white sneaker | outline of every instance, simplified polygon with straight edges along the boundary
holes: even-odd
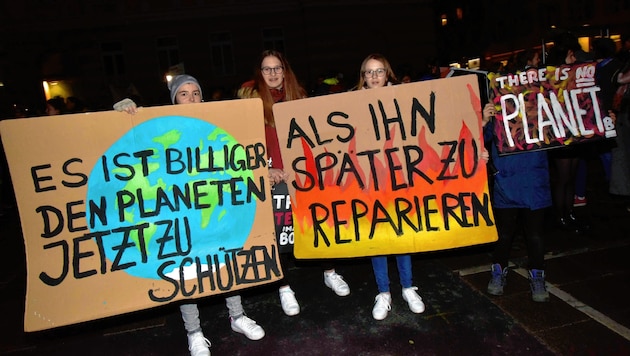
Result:
[[[210,352],[209,348],[211,344],[207,338],[205,338],[202,332],[199,331],[192,334],[188,335],[188,340],[190,355],[193,356],[210,356]]]
[[[382,320],[386,318],[388,313],[391,309],[391,295],[388,291],[383,293],[379,293],[375,299],[375,304],[373,308],[372,314],[375,320]]]
[[[407,288],[402,288],[402,295],[403,299],[407,302],[411,311],[415,313],[421,313],[425,311],[425,305],[422,300],[422,299],[417,293],[418,287],[411,287]]]
[[[300,307],[291,288],[287,286],[279,289],[279,293],[281,305],[283,310],[287,316],[292,316],[296,315],[300,313]]]
[[[339,296],[346,296],[350,294],[350,289],[347,283],[344,281],[342,276],[333,271],[334,272],[324,272],[324,282],[326,286],[330,288]]]
[[[236,319],[230,318],[231,322],[231,327],[233,331],[243,334],[250,340],[259,340],[261,339],[266,335],[262,327],[256,324],[256,322],[244,315]]]

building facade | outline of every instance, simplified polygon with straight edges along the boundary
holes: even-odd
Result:
[[[43,104],[47,96],[76,96],[82,98],[94,109],[109,109],[114,102],[125,96],[136,95],[147,105],[166,104],[168,100],[165,78],[166,74],[184,72],[197,77],[201,82],[206,100],[218,88],[228,99],[241,83],[251,78],[263,49],[277,49],[285,53],[298,77],[308,89],[319,77],[342,73],[349,87],[353,86],[362,60],[370,52],[382,52],[398,65],[417,66],[428,57],[435,55],[435,27],[431,1],[337,1],[227,0],[221,1],[187,0],[71,0],[47,1],[25,0],[20,2],[6,2],[0,15],[3,31],[11,34],[0,39],[0,79],[3,83],[3,106]],[[44,93],[43,81],[50,85]]]
[[[165,75],[184,72],[199,78],[207,101],[212,97],[231,98],[240,84],[252,77],[258,65],[258,56],[263,49],[277,49],[285,53],[302,84],[309,90],[322,78],[342,73],[347,89],[356,83],[360,63],[367,54],[378,51],[388,57],[398,74],[407,73],[419,76],[431,62],[446,65],[455,61],[465,66],[468,60],[480,57],[482,65],[505,58],[518,51],[543,44],[556,29],[568,29],[590,36],[620,34],[629,31],[630,0],[553,0],[545,2],[434,0],[116,0],[23,0],[1,2],[0,14],[0,118],[14,117],[20,108],[30,108],[29,116],[41,115],[46,98],[56,96],[82,98],[91,110],[109,110],[114,102],[132,95],[145,105],[168,104]]]

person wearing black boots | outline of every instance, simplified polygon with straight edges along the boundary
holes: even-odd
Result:
[[[551,188],[556,226],[560,229],[578,234],[584,233],[589,228],[588,224],[578,220],[573,210],[576,177],[580,157],[584,156],[582,150],[589,148],[584,145],[570,145],[565,147],[549,151],[549,157],[551,180]],[[565,33],[558,36],[554,39],[554,44],[549,53],[548,59],[545,65],[557,66],[568,65],[583,62],[587,59],[585,53],[581,48],[576,36],[570,33]]]

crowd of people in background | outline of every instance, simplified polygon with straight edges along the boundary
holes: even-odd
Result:
[[[529,274],[532,301],[545,303],[550,298],[545,286],[544,235],[545,222],[551,219],[556,227],[579,234],[589,230],[589,224],[576,216],[573,209],[588,203],[586,160],[596,159],[601,162],[611,196],[630,201],[630,52],[630,38],[623,36],[621,49],[617,49],[613,41],[606,38],[596,39],[590,51],[584,51],[574,35],[565,35],[557,40],[548,54],[532,49],[519,52],[510,62],[489,66],[488,71],[513,73],[545,65],[559,66],[589,61],[596,62],[602,105],[616,120],[617,138],[603,142],[570,146],[566,148],[500,157],[493,145],[489,145],[492,163],[499,170],[491,181],[494,212],[499,238],[489,264],[490,277],[487,292],[492,295],[502,295],[507,283],[510,253],[515,236],[522,232],[527,244]],[[344,74],[333,70],[320,76],[314,85],[306,86],[299,82],[286,58],[278,51],[264,51],[256,63],[252,80],[242,84],[233,94],[220,87],[210,91],[210,100],[218,100],[259,97],[263,100],[266,137],[268,149],[271,184],[281,184],[290,177],[283,166],[271,106],[279,102],[348,91],[368,89],[425,80],[433,80],[442,77],[439,63],[429,59],[426,69],[416,74],[407,68],[401,68],[400,77],[395,76],[393,67],[383,55],[376,53],[368,55],[359,67],[357,85],[347,84]],[[372,262],[377,294],[372,311],[373,319],[384,320],[391,308],[390,282],[388,272],[388,256],[374,256]],[[181,309],[192,355],[209,355],[210,343],[201,330],[197,303],[186,303]],[[425,306],[412,281],[411,255],[395,255],[403,297],[412,313],[423,313]],[[231,295],[226,300],[232,329],[255,341],[265,336],[264,329],[245,315],[239,295]],[[183,75],[174,78],[169,84],[172,105],[202,102],[202,88],[193,76]],[[281,258],[284,277],[278,288],[280,306],[287,317],[300,314],[300,305],[290,285],[291,273],[286,270],[290,255]],[[38,115],[59,115],[90,111],[77,97],[55,98],[48,99]],[[328,261],[322,267],[324,285],[340,296],[350,295],[350,287]],[[482,108],[485,139],[492,141],[492,135],[488,124],[496,113],[496,106],[491,103]],[[2,170],[3,204],[7,204],[7,182],[9,177],[4,164]],[[132,105],[120,109],[133,114],[141,102],[141,98],[131,98]],[[15,112],[17,116],[39,116]],[[520,184],[525,180],[532,184]]]

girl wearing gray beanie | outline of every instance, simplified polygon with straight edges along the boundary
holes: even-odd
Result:
[[[186,99],[193,100],[193,93],[189,91],[184,90],[180,91],[184,85],[188,84],[191,86],[186,88],[194,90],[194,98],[199,98],[199,102],[203,101],[201,88],[197,80],[193,77],[189,75],[179,75],[171,79],[168,83],[168,88],[170,92],[171,102],[174,104],[181,104],[186,103]],[[180,98],[176,98],[178,93],[180,94]],[[182,100],[176,102],[176,99]]]
[[[180,305],[180,310],[188,338],[189,348],[191,356],[210,356],[210,341],[204,336],[201,326],[199,316],[199,310],[196,303],[186,303]],[[236,294],[225,298],[227,308],[229,309],[230,322],[232,330],[236,332],[241,333],[251,340],[257,340],[262,339],[265,335],[263,328],[254,321],[245,315],[240,295]],[[203,100],[201,87],[196,79],[189,75],[178,75],[168,82],[168,86],[170,93],[170,97],[173,104],[182,104],[201,103]],[[124,111],[134,115],[137,111],[137,105],[130,99],[124,99],[114,105],[114,109],[118,111]]]

